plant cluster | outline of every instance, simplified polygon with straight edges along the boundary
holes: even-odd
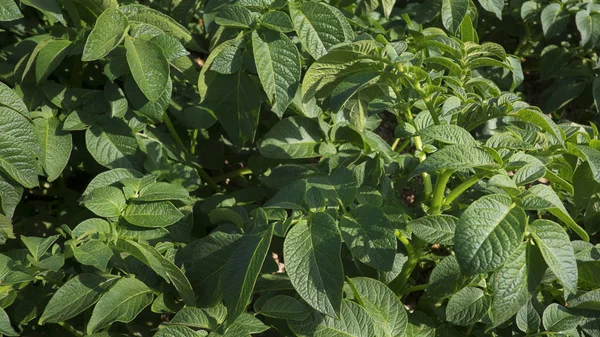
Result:
[[[397,2],[393,0],[0,0],[0,309],[0,336],[189,337],[299,336],[306,337],[600,336],[600,134],[595,124],[600,91],[597,68],[600,33],[600,5],[593,1],[435,0]]]

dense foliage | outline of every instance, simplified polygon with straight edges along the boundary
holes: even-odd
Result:
[[[0,321],[0,336],[192,337],[298,336],[305,337],[600,336],[600,137],[597,126],[600,91],[597,53],[600,49],[600,3],[585,1],[459,0],[396,1],[392,0],[0,0]]]

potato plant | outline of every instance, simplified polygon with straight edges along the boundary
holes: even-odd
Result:
[[[0,336],[189,337],[299,336],[306,337],[600,336],[600,135],[596,124],[597,114],[584,105],[562,115],[566,103],[538,107],[527,102],[546,87],[527,90],[529,81],[541,85],[521,63],[524,56],[542,60],[542,70],[554,76],[583,76],[581,94],[597,97],[598,4],[583,2],[431,0],[423,1],[363,0],[0,0],[0,319]],[[544,59],[560,64],[556,49],[583,54],[581,74],[546,67]],[[540,19],[543,35],[558,44],[539,50],[546,42],[534,33]],[[514,30],[526,26],[525,41],[509,42]],[[559,85],[553,95],[572,94],[572,85]],[[581,39],[567,33],[573,18]],[[569,49],[574,38],[584,49]],[[494,24],[516,22],[513,27]]]

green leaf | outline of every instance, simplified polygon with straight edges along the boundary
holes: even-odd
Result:
[[[222,74],[233,74],[239,72],[240,68],[241,68],[243,47],[245,46],[245,35],[240,32],[235,38],[225,41],[214,48],[206,59],[198,78],[198,90],[200,95],[201,101],[205,100],[209,88],[209,84],[214,80],[214,76],[209,70],[209,69]]]
[[[5,254],[0,254],[0,277],[3,281],[4,285],[18,284],[20,283],[32,281],[34,280],[33,276],[19,269],[15,259],[10,257]]]
[[[432,337],[436,336],[437,330],[431,319],[422,312],[417,311],[410,315],[409,316],[409,324],[407,330],[406,337]]]
[[[524,242],[519,247],[500,270],[493,275],[491,288],[493,289],[492,318],[493,326],[497,326],[503,323],[512,317],[519,311],[521,307],[527,303],[533,293],[541,282],[541,278],[547,269],[540,253],[536,246]]]
[[[70,157],[72,148],[72,138],[71,133],[62,130],[62,124],[57,118],[53,117],[48,119],[42,118],[36,118],[33,121],[41,151],[39,159],[48,177],[50,183],[58,178],[66,166]]]
[[[20,336],[20,334],[15,331],[11,324],[10,319],[4,309],[0,307],[0,334],[4,335],[5,336]]]
[[[342,262],[340,257],[342,244],[339,230],[334,219],[326,213],[317,212],[312,214],[308,221],[300,221],[289,231],[284,243],[284,258],[286,262],[286,269],[292,283],[299,294],[307,303],[317,310],[333,317],[338,315],[342,301],[342,289],[344,281],[344,276]]]
[[[118,188],[110,186],[106,187],[102,187],[95,189],[85,197],[84,202],[85,207],[87,208],[95,214],[102,217],[119,217],[126,204],[126,200],[122,191]]]
[[[36,83],[39,83],[50,75],[60,64],[69,53],[72,42],[68,40],[64,40],[53,40],[44,45],[35,59],[36,60],[35,67],[35,71]]]
[[[104,57],[118,45],[121,41],[128,28],[129,24],[126,16],[115,7],[110,7],[100,15],[96,21],[94,28],[88,37],[85,44],[82,57],[82,61],[93,61]]]
[[[71,234],[73,238],[81,238],[91,234],[100,233],[110,233],[111,229],[111,226],[106,220],[98,218],[91,218],[85,220],[80,223],[72,230]]]
[[[246,312],[244,312],[235,322],[227,327],[225,333],[221,336],[225,337],[229,337],[248,336],[252,334],[259,334],[269,329],[269,327],[263,324],[259,319],[252,315]],[[215,336],[220,337],[220,334]]]
[[[358,188],[354,176],[350,170],[344,167],[340,167],[326,176],[317,176],[308,178],[308,182],[310,186],[315,187],[320,190],[324,197],[328,200],[328,204],[334,206],[341,205],[349,205],[355,201]]]
[[[264,204],[264,207],[273,208],[285,208],[290,209],[303,210],[304,201],[305,195],[307,191],[307,182],[305,179],[301,179],[284,186],[270,199]]]
[[[364,40],[341,45],[333,49],[328,53],[314,62],[309,68],[304,76],[302,87],[302,98],[304,102],[307,102],[316,95],[319,97],[327,97],[337,85],[344,77],[357,72],[369,72],[379,65],[376,61],[378,53],[378,46],[376,42],[372,40]]]
[[[13,21],[18,19],[23,18],[23,16],[18,7],[13,0],[0,0],[0,21]]]
[[[467,13],[469,4],[469,0],[442,0],[442,22],[445,28],[452,33],[456,33],[458,30],[463,20]]]
[[[205,52],[201,46],[195,41],[192,35],[185,27],[178,23],[171,17],[145,5],[137,4],[132,4],[130,5],[120,6],[118,9],[126,15],[130,23],[143,23],[150,24],[162,30],[165,34],[176,38],[188,48],[200,52]]]
[[[420,130],[417,134],[418,135],[427,137],[446,144],[464,144],[462,145],[475,144],[476,142],[472,135],[467,131],[461,127],[454,125],[445,124],[441,125],[432,125],[424,129]]]
[[[600,15],[597,13],[589,13],[585,10],[580,10],[576,15],[576,20],[575,20],[577,28],[581,35],[581,45],[584,47],[591,47],[595,46],[597,42],[600,37]]]
[[[596,111],[600,111],[600,77],[595,77],[593,81],[593,86],[592,91],[595,104],[596,108]]]
[[[477,0],[480,4],[486,11],[494,13],[498,19],[502,20],[502,11],[504,7],[504,0]]]
[[[365,309],[367,313],[372,319],[374,328],[374,336],[389,337],[394,337],[403,335],[407,327],[408,320],[405,308],[398,298],[389,288],[379,281],[370,278],[362,277],[356,277],[349,281],[351,287],[357,300]]]
[[[141,244],[121,237],[117,242],[115,248],[130,254],[148,266],[169,283],[173,284],[173,285],[180,295],[187,306],[195,306],[195,295],[188,280],[181,270],[172,262],[163,256],[152,246],[145,244]]]
[[[546,6],[545,6],[541,13],[541,18],[542,29],[545,37],[548,39],[558,34],[563,32],[568,24],[570,15],[567,10],[563,11],[562,4],[556,3],[552,3]]]
[[[542,318],[543,325],[546,330],[552,332],[562,332],[574,329],[583,321],[583,317],[570,313],[568,309],[556,303],[552,303],[544,310]]]
[[[22,235],[20,235],[21,240],[27,248],[33,257],[35,261],[39,261],[43,257],[54,242],[58,239],[59,235],[56,235],[45,238],[39,237],[29,237]]]
[[[7,181],[1,173],[0,176],[0,210],[9,220],[13,217],[16,207],[21,200],[23,193],[23,188],[19,186],[17,182],[11,181]]]
[[[264,302],[260,309],[259,313],[263,316],[296,321],[303,321],[310,315],[311,311],[309,307],[290,296],[282,295],[277,295],[270,298]]]
[[[139,197],[135,200],[148,202],[151,201],[180,200],[184,201],[189,198],[189,192],[184,188],[180,186],[164,182],[156,182],[142,188],[139,192]]]
[[[186,274],[192,284],[198,295],[198,304],[204,306],[211,306],[220,301],[223,295],[222,289],[224,284],[222,276],[223,270],[230,256],[237,247],[237,241],[241,236],[240,234],[219,232],[213,232],[204,238],[194,241],[178,251],[176,257],[176,264],[181,265],[186,270]]]
[[[128,222],[136,226],[152,228],[170,226],[183,218],[184,214],[179,211],[170,201],[161,201],[157,202],[138,204],[137,203],[128,205],[123,215],[124,219]]]
[[[33,7],[39,10],[52,19],[60,22],[66,26],[66,22],[62,13],[60,4],[55,0],[21,0],[21,3],[25,4],[25,5]]]
[[[263,95],[258,85],[252,76],[241,71],[236,74],[228,75],[217,74],[211,77],[212,81],[202,85],[203,77],[201,73],[198,86],[206,85],[206,95],[200,95],[203,99],[203,106],[212,111],[217,117],[220,123],[226,131],[234,145],[240,146],[249,141],[253,141],[258,126],[258,122]]]
[[[396,0],[380,0],[383,10],[384,14],[386,18],[389,18],[396,2]]]
[[[298,90],[301,74],[301,67],[300,56],[294,43],[285,34],[266,30],[261,30],[252,32],[252,43],[255,62],[259,77],[263,87],[271,103],[273,111],[281,118]]]
[[[588,146],[582,145],[575,145],[568,142],[568,149],[570,153],[575,155],[587,161],[593,174],[593,177],[596,182],[600,183],[600,151]]]
[[[88,265],[93,266],[97,268],[102,271],[105,271],[109,261],[113,255],[112,250],[104,243],[98,240],[91,240],[84,243],[77,247],[73,248],[74,255],[78,262],[84,265]]]
[[[476,200],[464,211],[457,226],[454,245],[457,260],[463,272],[468,275],[473,275],[492,271],[503,265],[518,247],[522,241],[525,229],[526,215],[523,209],[514,205],[510,197],[503,195],[487,195]]]
[[[152,336],[154,337],[195,337],[202,336],[197,332],[187,327],[183,326],[167,326],[167,327],[160,329],[157,333]]]
[[[195,328],[212,329],[214,328],[213,324],[217,322],[211,322],[211,319],[203,309],[194,307],[185,307],[176,313],[176,315],[169,321],[169,325],[181,325],[190,327]]]
[[[228,309],[228,315],[227,319],[230,324],[234,322],[245,310],[251,299],[254,287],[270,247],[271,240],[273,232],[273,227],[269,226],[265,232],[261,234],[250,234],[243,236],[238,243],[238,246],[229,259],[223,271],[224,289],[224,302]]]
[[[295,30],[303,47],[314,59],[318,59],[327,53],[328,50],[334,45],[351,40],[354,34],[347,20],[341,12],[336,8],[320,2],[306,2],[298,3],[294,2],[290,4],[290,13]]]
[[[450,215],[433,215],[423,217],[410,221],[409,225],[414,235],[427,242],[432,244],[453,245],[456,227],[459,223],[459,219]]]
[[[128,110],[128,103],[121,88],[116,84],[107,80],[104,87],[104,95],[106,99],[110,105],[110,117],[115,117],[120,118],[124,117]]]
[[[546,210],[548,211],[566,224],[572,229],[585,241],[589,241],[589,235],[573,220],[558,196],[550,186],[540,184],[532,187],[522,195],[520,203],[521,207],[528,210]]]
[[[219,10],[219,11],[215,17],[215,21],[218,25],[226,27],[241,28],[250,28],[254,24],[255,18],[254,14],[249,10],[243,6],[236,4],[231,4],[233,5],[228,5]]]
[[[570,243],[570,239],[568,235],[561,226],[554,222],[547,220],[538,219],[531,223],[528,227],[546,262],[551,271],[555,274],[563,286],[570,292],[575,293],[577,289],[578,272],[577,265],[573,248]]]
[[[122,168],[118,168],[116,169],[110,170],[100,173],[94,177],[87,187],[83,193],[83,197],[90,193],[95,189],[100,187],[111,186],[120,186],[116,184],[126,178],[141,178],[143,175],[139,172],[135,170]]]
[[[131,77],[127,77],[125,84],[125,92],[133,108],[141,115],[146,117],[153,122],[163,122],[164,114],[168,107],[172,97],[172,82],[170,78],[168,78],[166,89],[158,99],[157,101],[153,102],[148,100],[144,94],[135,82],[135,80]]]
[[[434,298],[441,298],[449,296],[466,285],[466,280],[461,273],[458,263],[455,256],[451,255],[441,260],[439,264],[435,266],[429,278],[427,293]]]
[[[460,27],[459,32],[460,32],[461,40],[464,42],[473,42],[477,43],[479,38],[475,29],[473,26],[473,23],[471,17],[467,14],[463,20]]]
[[[516,322],[519,329],[524,332],[529,334],[537,332],[539,329],[541,320],[539,315],[533,306],[531,301],[528,301],[527,304],[521,307],[516,316]]]
[[[156,102],[167,88],[170,75],[169,63],[162,50],[157,44],[151,41],[141,40],[136,40],[129,38],[125,38],[125,44],[127,61],[134,79],[140,89],[149,101]]]
[[[288,33],[293,31],[294,29],[290,16],[286,13],[282,11],[269,11],[265,13],[260,17],[260,22],[262,26],[284,33]]]
[[[102,296],[94,308],[86,329],[88,334],[93,333],[115,322],[121,322],[126,323],[130,322],[146,307],[152,303],[153,297],[153,291],[140,280],[133,278],[121,278]]]
[[[538,3],[534,1],[526,1],[522,4],[520,12],[521,17],[523,20],[527,20],[529,21],[535,19],[535,17],[538,12]]]
[[[259,149],[262,155],[269,158],[280,159],[288,159],[311,158],[321,156],[318,152],[318,146],[321,142],[322,136],[320,128],[317,122],[305,117],[295,116],[281,120],[272,128],[267,133],[259,145]]]
[[[4,106],[22,114],[23,116],[30,117],[29,111],[27,107],[21,98],[17,95],[15,91],[5,84],[0,81],[0,106]],[[0,8],[1,11],[1,5]]]
[[[449,169],[453,170],[473,168],[477,167],[493,169],[499,167],[492,156],[485,150],[469,145],[451,145],[443,148],[428,156],[425,161],[418,165],[413,172],[411,176],[415,176],[425,172],[429,173],[437,171]]]
[[[103,276],[94,274],[82,273],[72,278],[63,285],[55,292],[45,308],[39,320],[39,324],[47,323],[56,323],[65,321],[76,316],[97,302],[101,295],[113,284],[116,279],[109,279]]]
[[[111,118],[93,126],[86,131],[86,145],[89,152],[99,164],[109,168],[122,168],[138,170],[142,168],[142,163],[141,152],[139,149],[137,141],[131,129],[122,120]]]
[[[552,119],[536,109],[526,108],[524,109],[520,109],[513,114],[520,119],[538,126],[543,130],[549,133],[564,147],[564,140],[565,136],[563,131],[552,120]]]
[[[157,44],[163,51],[169,63],[173,65],[175,60],[186,56],[190,54],[181,43],[180,41],[173,37],[168,35],[160,35],[152,38],[151,41]]]
[[[0,169],[20,184],[27,188],[33,188],[38,186],[36,153],[38,146],[37,138],[32,124],[21,114],[11,109],[0,107]]]
[[[343,108],[350,100],[354,96],[362,90],[375,84],[380,79],[380,73],[378,72],[368,71],[370,72],[358,72],[344,78],[332,91],[330,102],[331,110],[337,112]]]
[[[317,312],[313,312],[308,318],[302,321],[288,321],[288,325],[294,334],[299,337],[374,337],[373,322],[365,309],[353,302],[345,300],[341,302],[341,308],[339,318],[323,315]]]
[[[476,323],[486,315],[491,302],[490,298],[479,288],[471,287],[466,287],[451,297],[446,308],[446,320],[456,325],[465,326]]]
[[[394,232],[394,228],[380,208],[368,205],[362,205],[354,209],[351,216],[347,215],[341,218],[339,225],[344,241],[354,257],[365,264],[382,271],[388,271],[392,269],[394,258],[397,248],[396,244],[397,242]]]
[[[5,216],[1,214],[0,215],[0,243],[4,243],[8,239],[12,239],[16,238],[14,235],[13,226],[11,220]]]

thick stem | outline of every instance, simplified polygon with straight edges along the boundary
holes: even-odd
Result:
[[[430,214],[435,215],[440,214],[443,204],[446,186],[453,172],[452,170],[445,170],[440,176],[439,174],[436,184],[435,190],[433,194],[430,211]]]
[[[431,177],[428,173],[424,173],[422,174],[423,182],[424,186],[425,200],[429,200],[431,196],[433,189],[432,184]],[[415,148],[422,153],[419,157],[419,161],[422,162],[426,159],[426,155],[423,151],[423,145],[422,140],[420,136],[415,136],[414,139],[415,144]]]
[[[444,200],[443,205],[447,206],[451,205],[453,201],[472,186],[480,180],[482,178],[477,176],[473,176],[467,180],[463,182],[448,194]]]
[[[410,278],[410,276],[418,264],[420,257],[418,252],[414,248],[407,238],[402,235],[399,231],[396,231],[396,237],[403,243],[406,248],[408,255],[408,259],[405,263],[400,274],[389,284],[390,289],[395,293],[398,298],[402,297],[407,291],[406,287]]]

